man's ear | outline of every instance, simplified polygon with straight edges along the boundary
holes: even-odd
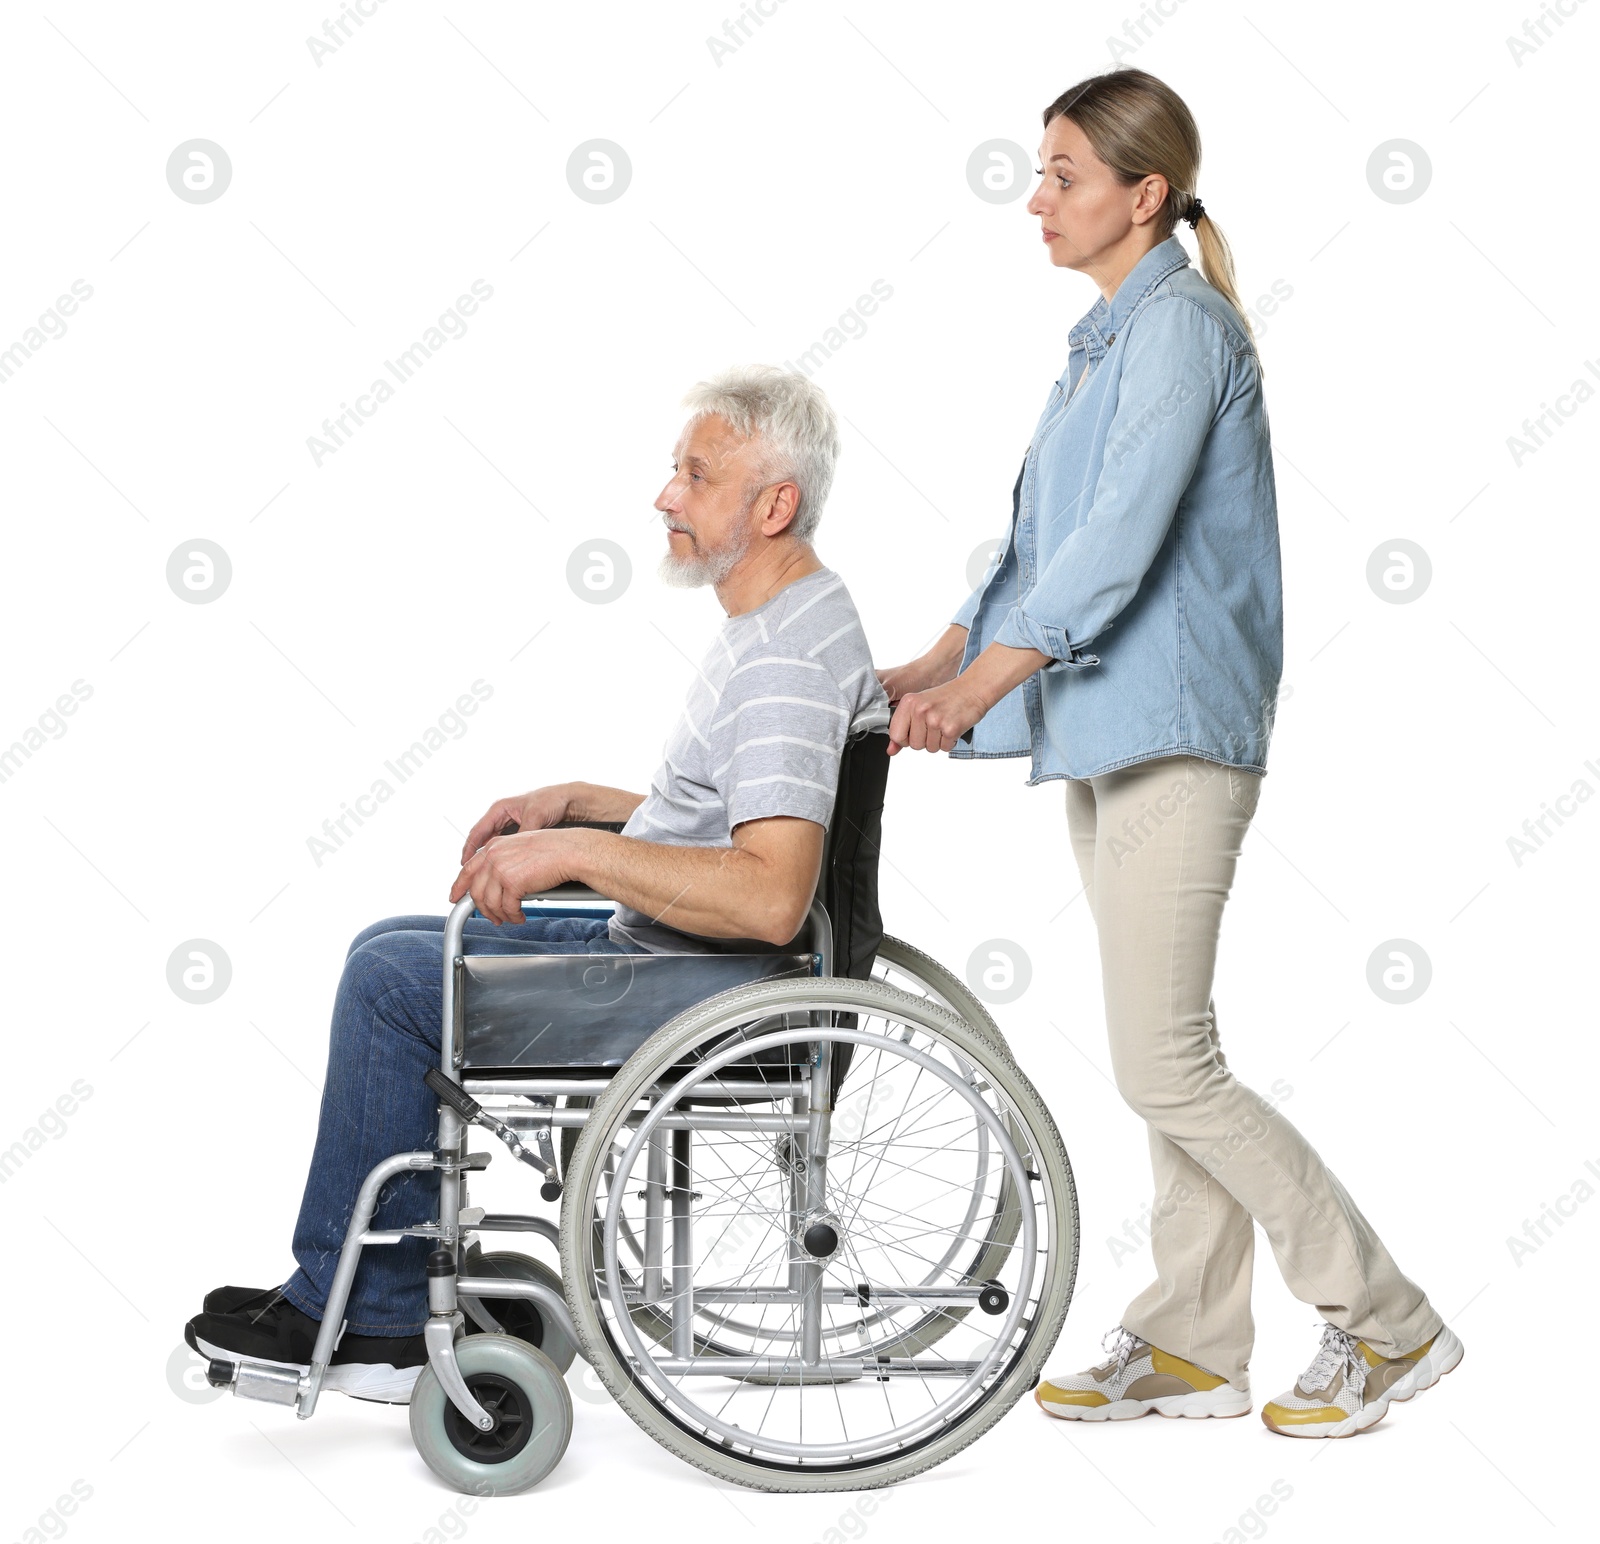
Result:
[[[798,513],[800,493],[797,485],[791,482],[783,482],[768,488],[764,493],[772,499],[763,514],[762,531],[764,535],[775,536],[787,529],[792,523]]]

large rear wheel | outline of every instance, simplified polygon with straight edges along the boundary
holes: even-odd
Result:
[[[721,993],[666,1024],[627,1062],[598,1101],[573,1153],[562,1208],[562,1270],[583,1353],[633,1419],[674,1452],[723,1479],[771,1490],[849,1489],[890,1483],[938,1463],[985,1432],[1034,1383],[1066,1314],[1076,1270],[1078,1227],[1070,1166],[1049,1112],[1002,1046],[942,1003],[876,982],[826,979],[762,983]],[[801,1096],[751,1096],[747,1057],[788,1053]],[[836,1103],[828,1100],[833,1059],[848,1048],[851,1062]],[[851,1099],[863,1101],[858,1121],[847,1120]]]

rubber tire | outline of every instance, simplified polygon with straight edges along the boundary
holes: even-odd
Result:
[[[563,1375],[570,1368],[577,1354],[577,1347],[560,1326],[548,1321],[530,1299],[481,1298],[476,1300],[501,1323],[505,1332],[541,1350]],[[548,1286],[559,1296],[564,1295],[559,1273],[541,1261],[513,1251],[477,1252],[469,1253],[471,1274],[499,1276],[509,1280],[538,1281]],[[508,1323],[500,1312],[502,1308],[528,1312],[536,1318],[539,1328],[539,1338],[533,1339]],[[467,1314],[467,1333],[474,1335],[483,1333]]]
[[[985,1005],[973,994],[968,986],[934,958],[912,945],[890,935],[884,934],[875,959],[920,980],[939,994],[945,1005],[1010,1053],[1009,1044]]]
[[[455,1347],[456,1360],[469,1384],[474,1375],[494,1374],[516,1384],[530,1402],[538,1425],[523,1450],[503,1463],[486,1464],[458,1451],[445,1428],[446,1410],[453,1408],[431,1366],[425,1367],[414,1386],[410,1404],[409,1425],[417,1450],[432,1471],[459,1492],[482,1495],[510,1495],[525,1491],[538,1483],[556,1467],[567,1449],[573,1426],[573,1402],[564,1377],[541,1351],[510,1335],[480,1334],[458,1338]]]
[[[722,1480],[769,1492],[806,1493],[871,1489],[898,1482],[938,1465],[978,1439],[1005,1415],[1024,1393],[1036,1387],[1070,1306],[1079,1257],[1079,1226],[1075,1187],[1067,1155],[1050,1112],[1003,1046],[942,1005],[875,981],[817,978],[739,986],[710,997],[658,1029],[620,1069],[582,1130],[561,1206],[561,1261],[567,1296],[583,1355],[617,1403],[656,1441],[690,1464]],[[1027,1157],[1048,1181],[1056,1201],[1058,1257],[1047,1264],[1047,1292],[1023,1346],[996,1389],[949,1432],[901,1456],[889,1456],[863,1467],[829,1472],[795,1472],[727,1453],[715,1439],[696,1437],[672,1418],[635,1378],[614,1349],[589,1290],[589,1265],[584,1255],[595,1224],[587,1194],[611,1131],[634,1106],[636,1093],[705,1038],[710,1024],[734,1011],[752,1019],[770,1002],[769,1012],[781,1012],[783,1002],[806,998],[833,1003],[839,1011],[908,1011],[925,1016],[1023,1110],[1038,1144]]]

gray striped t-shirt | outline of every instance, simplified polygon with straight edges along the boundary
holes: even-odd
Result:
[[[892,715],[852,599],[840,575],[825,566],[785,586],[767,604],[727,620],[700,667],[647,796],[623,828],[623,835],[666,844],[730,847],[734,828],[746,821],[775,816],[796,816],[827,826],[831,817],[843,744],[855,732],[886,727]],[[759,940],[707,938],[679,930],[621,905],[608,925],[611,938],[656,952],[762,951],[773,947]]]

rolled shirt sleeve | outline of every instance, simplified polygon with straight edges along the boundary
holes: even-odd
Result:
[[[1222,330],[1203,308],[1181,296],[1153,300],[1127,331],[1116,407],[1088,516],[1051,553],[1027,594],[1007,612],[992,640],[1015,648],[1032,648],[1052,657],[1044,670],[1087,669],[1101,662],[1087,647],[1132,600],[1170,530],[1177,507],[1192,478],[1215,415],[1227,392],[1230,358]],[[1043,511],[1040,519],[1066,521],[1067,513]]]

